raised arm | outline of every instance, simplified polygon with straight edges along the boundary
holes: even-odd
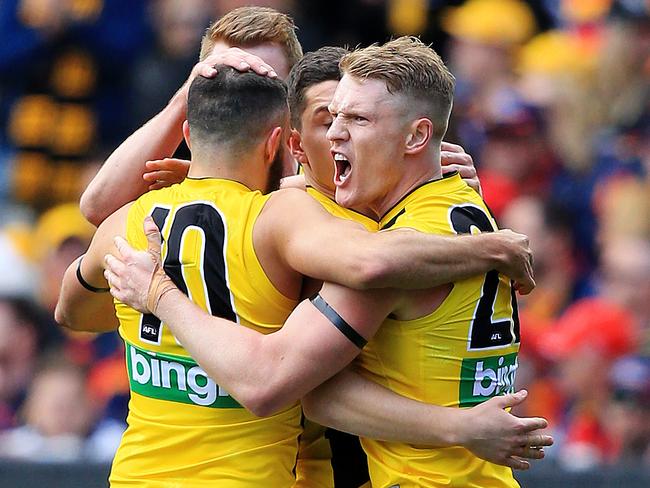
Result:
[[[427,404],[401,396],[363,377],[354,371],[354,366],[349,366],[305,396],[302,401],[303,409],[307,417],[321,424],[354,434],[380,440],[412,443],[436,447],[462,446],[485,460],[517,469],[528,469],[529,463],[516,457],[539,459],[544,457],[543,447],[551,445],[553,441],[551,436],[540,433],[538,429],[547,428],[547,422],[540,418],[518,418],[503,410],[521,403],[526,397],[525,389],[517,393],[493,398],[477,406],[467,409],[459,409]]]
[[[182,140],[182,125],[186,117],[187,95],[192,80],[197,76],[213,77],[216,73],[214,64],[224,64],[244,71],[251,69],[262,75],[277,76],[270,65],[266,64],[258,57],[236,48],[231,48],[212,54],[195,66],[185,83],[160,112],[123,142],[108,158],[82,195],[80,205],[83,214],[93,225],[98,225],[109,215],[125,204],[134,200],[147,191],[150,183],[143,179],[146,161],[163,159],[172,155]]]
[[[55,320],[61,325],[77,331],[103,332],[115,330],[119,324],[115,314],[112,297],[108,290],[108,284],[103,275],[104,269],[104,256],[113,250],[113,239],[115,235],[124,235],[126,218],[130,204],[110,215],[98,228],[86,253],[78,258],[69,266],[64,275],[58,302],[55,311]]]
[[[531,262],[532,257],[526,236],[509,231],[462,236],[439,236],[403,229],[371,233],[358,224],[333,217],[309,196],[299,190],[289,189],[275,193],[264,209],[265,216],[256,223],[256,232],[269,235],[275,243],[273,247],[279,250],[279,259],[284,259],[289,266],[303,274],[322,280],[339,283],[355,289],[379,288],[422,289],[456,281],[497,269],[520,284],[520,292],[527,293],[534,287]]]

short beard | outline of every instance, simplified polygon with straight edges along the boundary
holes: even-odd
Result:
[[[283,166],[284,152],[284,148],[282,144],[281,144],[276,152],[275,156],[269,170],[266,188],[264,194],[269,193],[278,189],[279,189],[281,180],[283,177],[284,168]]]

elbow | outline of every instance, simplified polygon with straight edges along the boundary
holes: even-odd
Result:
[[[312,391],[303,397],[301,401],[302,408],[304,413],[305,417],[312,421],[317,423],[322,424],[324,419],[321,416],[321,412],[319,408],[319,403],[316,396]]]
[[[378,288],[383,288],[389,286],[389,280],[391,273],[390,263],[382,256],[378,255],[367,255],[357,263],[357,268],[356,272],[351,274],[354,281],[351,285],[352,288],[363,290]]]
[[[248,392],[241,395],[240,403],[248,410],[255,415],[259,417],[269,417],[281,410],[283,406],[289,403],[277,393],[275,393],[268,387],[259,386],[255,388],[250,388]]]
[[[101,209],[96,203],[91,187],[89,186],[81,196],[79,205],[81,212],[88,222],[97,227],[99,226],[106,216]]]
[[[65,310],[65,308],[59,300],[55,308],[54,314],[54,318],[57,324],[63,327],[70,329],[74,329],[68,315]]]

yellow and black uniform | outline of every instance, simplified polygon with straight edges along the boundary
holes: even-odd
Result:
[[[120,335],[124,338],[131,394],[127,428],[115,458],[110,479],[112,486],[174,487],[178,486],[239,488],[268,487],[291,487],[295,480],[294,469],[296,461],[301,412],[298,403],[268,418],[258,418],[245,409],[197,365],[167,327],[153,315],[140,313],[116,301]],[[179,288],[207,312],[268,334],[279,329],[297,303],[282,295],[266,276],[255,253],[253,243],[253,226],[269,197],[234,181],[208,178],[187,180],[169,188],[148,193],[137,200],[129,211],[127,223],[127,239],[136,249],[146,249],[146,239],[142,229],[145,216],[152,215],[163,236],[162,256],[165,270]]]
[[[359,443],[359,438],[353,435],[323,427],[304,418],[304,431],[300,439],[299,454],[296,473],[297,477],[296,487],[315,488],[328,488],[334,486],[361,486],[369,480],[366,457]],[[365,227],[368,231],[375,232],[379,230],[379,223],[353,210],[342,207],[330,198],[311,186],[307,186],[306,192],[322,205],[324,209],[334,216],[359,223]]]
[[[343,207],[339,205],[333,200],[311,186],[307,186],[306,192],[322,205],[321,206],[333,216],[356,222],[364,226],[369,232],[375,232],[379,230],[379,223],[372,219],[354,210]]]
[[[358,362],[361,373],[368,378],[404,396],[428,403],[456,407],[470,407],[497,395],[513,391],[519,345],[519,326],[515,296],[510,280],[494,271],[487,274],[454,283],[452,291],[435,311],[423,317],[404,321],[387,319],[360,355]],[[401,443],[361,439],[367,454],[372,485],[377,488],[394,487],[518,487],[510,469],[483,461],[461,447],[435,449]],[[496,230],[496,225],[488,209],[477,193],[466,185],[456,173],[448,177],[426,183],[412,191],[383,217],[382,228],[411,228],[431,234],[457,234]]]

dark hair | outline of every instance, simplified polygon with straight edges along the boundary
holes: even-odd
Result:
[[[259,75],[251,71],[243,73],[223,65],[216,65],[217,75],[210,79],[199,76],[193,81],[189,89],[187,114],[192,142],[201,145],[219,145],[223,149],[238,152],[256,142],[271,128],[282,124],[288,108],[286,100],[286,87],[281,80]]]
[[[306,54],[292,69],[287,80],[288,90],[288,95],[292,126],[299,129],[301,128],[301,117],[305,107],[305,93],[308,88],[319,83],[332,80],[339,81],[341,77],[339,67],[339,62],[349,51],[343,48],[327,46]]]

